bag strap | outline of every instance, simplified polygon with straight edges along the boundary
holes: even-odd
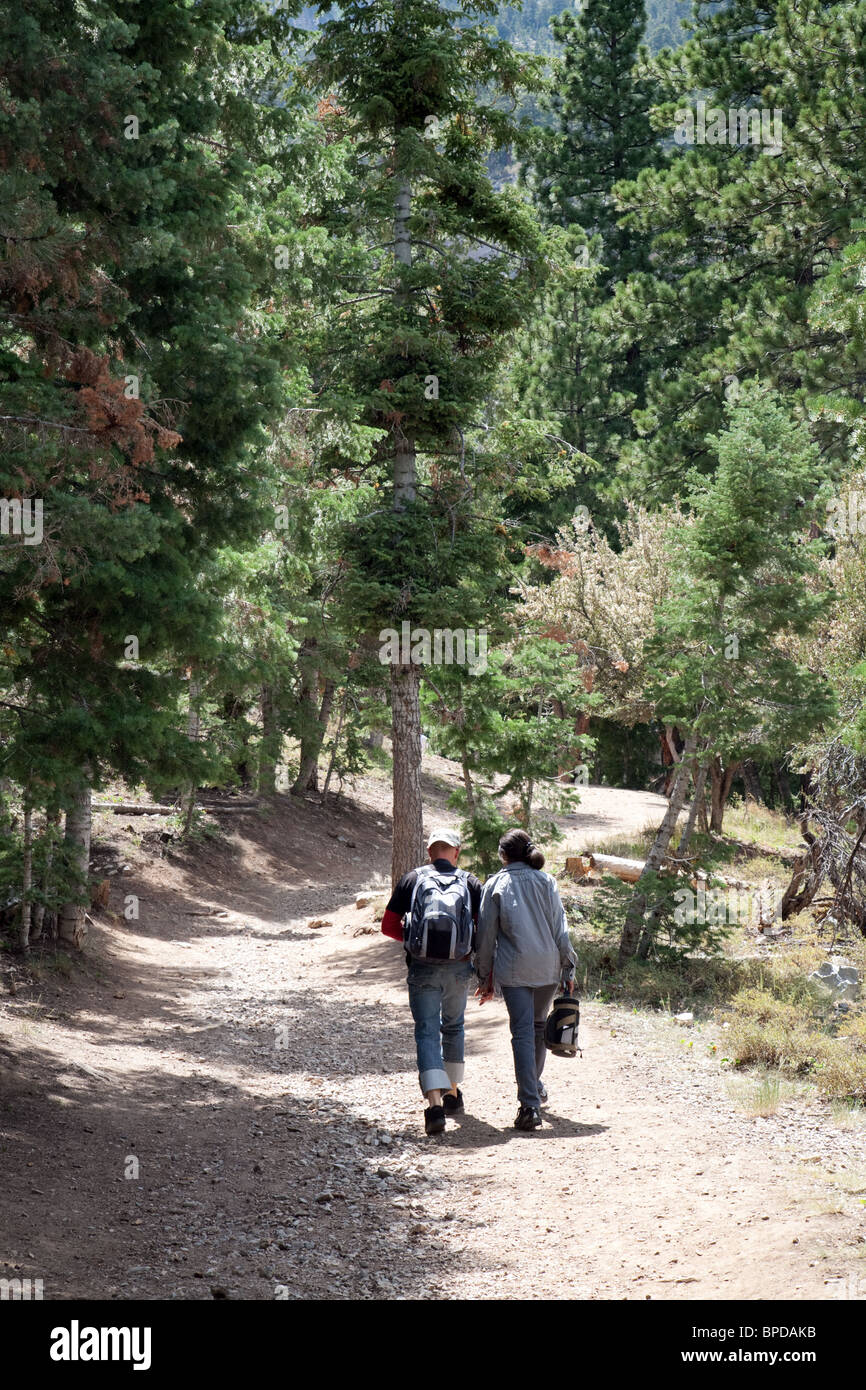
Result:
[[[413,889],[409,908],[406,917],[411,920],[414,909],[416,899],[424,878],[429,877],[429,871],[433,866],[424,865],[416,870],[416,880]]]

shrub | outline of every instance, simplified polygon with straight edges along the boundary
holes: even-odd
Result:
[[[781,999],[766,990],[751,988],[739,992],[732,1001],[730,1046],[733,1058],[740,1065],[756,1064],[780,1068],[794,1074],[804,1074],[810,1071],[821,1048],[822,1038],[813,1027],[807,1004]]]

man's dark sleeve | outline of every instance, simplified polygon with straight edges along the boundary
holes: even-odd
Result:
[[[413,870],[398,882],[385,910],[382,921],[381,928],[382,933],[394,940],[403,941],[403,917],[410,909],[413,889],[417,876],[417,872]]]
[[[473,921],[477,924],[482,894],[483,890],[480,882],[473,874],[467,874],[467,884],[469,891],[472,908]]]
[[[401,878],[397,884],[387,905],[386,910],[402,917],[408,912],[411,906],[412,895],[417,877],[417,870],[412,870]]]

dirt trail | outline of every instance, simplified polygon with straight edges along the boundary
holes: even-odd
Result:
[[[550,1060],[546,1074],[551,1100],[542,1131],[525,1136],[510,1129],[516,1107],[507,1020],[503,1005],[467,1008],[466,1116],[434,1141],[424,1138],[401,950],[377,933],[369,908],[355,908],[355,890],[385,879],[389,837],[380,784],[371,779],[360,788],[361,804],[330,811],[285,802],[263,817],[244,817],[227,842],[159,863],[139,852],[121,884],[142,899],[140,921],[101,926],[89,944],[84,975],[4,999],[0,1019],[0,1146],[5,1184],[0,1276],[43,1278],[45,1298],[711,1298],[827,1298],[829,1281],[854,1270],[849,1219],[827,1211],[826,1182],[810,1176],[804,1158],[852,1174],[863,1153],[859,1135],[831,1129],[814,1105],[786,1105],[772,1120],[749,1121],[731,1105],[718,1059],[686,1045],[677,1026],[598,1003],[584,1006],[584,1060]],[[642,830],[660,797],[589,788],[568,843]],[[430,785],[431,813],[442,785]]]

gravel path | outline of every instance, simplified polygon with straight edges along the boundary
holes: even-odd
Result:
[[[818,1103],[795,1099],[769,1120],[749,1120],[732,1104],[721,1068],[696,1029],[689,1049],[677,1024],[598,1003],[584,1006],[584,1059],[551,1059],[545,1076],[551,1096],[542,1131],[525,1136],[512,1130],[516,1101],[505,1007],[468,1005],[466,1115],[437,1139],[424,1138],[401,949],[377,933],[370,906],[355,908],[354,891],[383,877],[388,842],[379,806],[327,816],[311,807],[302,835],[293,808],[238,830],[225,845],[183,860],[135,860],[124,888],[142,893],[141,923],[108,927],[92,946],[95,967],[73,1002],[69,987],[40,992],[40,1011],[19,997],[5,1007],[0,1044],[16,1056],[4,1083],[0,1140],[9,1177],[1,1274],[43,1277],[46,1297],[177,1298],[693,1299],[829,1297],[833,1281],[863,1271],[863,1161],[863,1132],[835,1129]],[[646,822],[647,795],[598,789],[584,813],[621,820],[614,833],[639,831]]]

